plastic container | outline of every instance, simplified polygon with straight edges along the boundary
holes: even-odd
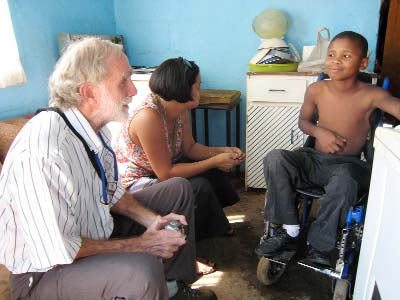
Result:
[[[296,61],[295,63],[283,64],[249,64],[249,67],[250,71],[255,72],[296,72],[297,70],[298,64]]]

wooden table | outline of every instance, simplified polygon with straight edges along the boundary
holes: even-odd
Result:
[[[240,91],[234,90],[202,90],[200,100],[199,106],[191,111],[192,131],[193,136],[196,141],[197,139],[196,112],[196,110],[202,109],[203,111],[204,124],[205,132],[204,131],[205,139],[205,145],[209,146],[209,135],[208,114],[208,110],[220,110],[225,111],[226,117],[226,145],[231,147],[231,116],[230,114],[233,109],[235,109],[236,115],[236,147],[240,148],[240,98],[241,94]]]

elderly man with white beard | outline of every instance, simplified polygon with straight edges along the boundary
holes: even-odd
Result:
[[[128,104],[137,91],[131,80],[131,68],[127,58],[119,46],[99,39],[89,38],[71,45],[58,62],[49,80],[50,108],[40,112],[28,122],[15,139],[5,160],[0,180],[0,260],[11,272],[11,287],[12,299],[169,299],[217,299],[211,290],[202,289],[193,290],[187,285],[196,279],[195,260],[193,208],[193,195],[190,184],[186,179],[174,178],[131,195],[126,192],[119,180],[115,155],[110,146],[110,133],[105,126],[108,122],[122,119],[127,116]],[[173,219],[187,226],[186,237],[182,232],[163,229]],[[146,208],[140,204],[142,198],[150,205]]]

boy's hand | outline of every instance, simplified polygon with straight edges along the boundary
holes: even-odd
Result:
[[[346,138],[345,138],[334,132],[324,128],[320,128],[318,135],[316,138],[318,142],[319,146],[318,150],[324,153],[336,154],[337,153],[342,151],[345,146],[347,141]]]

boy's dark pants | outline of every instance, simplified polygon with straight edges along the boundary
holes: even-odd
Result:
[[[264,160],[264,174],[267,186],[265,213],[265,220],[277,224],[285,224],[292,225],[299,224],[298,215],[295,199],[296,188],[305,188],[318,186],[324,188],[325,194],[319,199],[320,205],[316,220],[311,225],[308,236],[308,241],[312,247],[320,251],[328,252],[335,247],[337,230],[340,220],[346,215],[348,210],[358,199],[358,193],[368,190],[371,171],[371,167],[365,162],[354,156],[343,156],[331,154],[324,154],[313,149],[304,147],[293,151],[283,150],[274,150],[267,154]]]

